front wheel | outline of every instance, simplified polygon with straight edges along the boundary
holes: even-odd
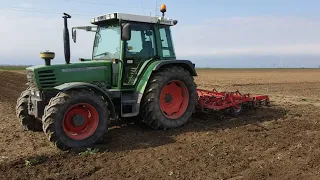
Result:
[[[28,89],[27,89],[21,93],[20,97],[17,99],[16,110],[16,115],[19,120],[20,123],[23,130],[30,131],[41,131],[42,129],[42,125],[40,120],[38,120],[32,115],[28,113],[28,100],[31,94],[29,87]]]
[[[146,88],[145,93],[142,99],[141,116],[143,117],[143,121],[153,128],[156,129],[160,128],[165,129],[170,129],[179,127],[185,124],[191,117],[195,107],[197,94],[196,89],[196,85],[193,78],[188,71],[181,67],[174,66],[162,69],[151,76],[149,80],[149,83]]]
[[[43,118],[43,130],[50,141],[60,149],[65,150],[72,148],[75,148],[88,146],[97,142],[107,130],[108,120],[108,113],[107,104],[98,96],[93,91],[79,90],[67,92],[61,92],[51,99],[48,105],[46,106]]]

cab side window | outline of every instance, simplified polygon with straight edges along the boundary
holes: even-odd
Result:
[[[138,24],[132,24],[131,39],[127,42],[127,46],[126,50],[127,50],[126,54],[129,55],[126,57],[131,57],[133,56],[140,59],[141,60],[150,57],[150,58],[154,56],[156,52],[154,37],[153,25],[145,24],[140,24],[136,23]]]
[[[175,53],[173,45],[172,40],[171,32],[168,26],[160,26],[159,28],[160,36],[162,43],[162,50],[163,58],[173,58],[175,57]]]

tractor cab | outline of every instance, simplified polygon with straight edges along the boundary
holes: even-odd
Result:
[[[91,23],[96,26],[76,27],[72,28],[72,38],[75,43],[76,41],[76,29],[83,29],[87,31],[95,31],[95,36],[93,46],[92,58],[90,60],[94,61],[109,60],[114,62],[112,66],[113,72],[113,85],[117,87],[118,79],[122,79],[121,87],[125,88],[133,87],[137,82],[145,66],[150,62],[156,60],[175,60],[176,58],[171,34],[170,27],[177,24],[177,20],[164,17],[164,13],[166,11],[166,7],[162,5],[161,10],[163,14],[161,17],[157,17],[120,13],[112,13],[95,17],[91,19]]]

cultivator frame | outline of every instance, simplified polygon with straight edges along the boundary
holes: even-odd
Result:
[[[232,110],[228,112],[230,112],[235,115],[239,113],[243,108],[246,104],[249,108],[253,109],[257,107],[259,107],[263,105],[268,106],[270,106],[270,102],[269,97],[268,95],[252,95],[248,93],[246,94],[241,94],[238,90],[234,92],[219,92],[214,88],[213,87],[212,91],[201,89],[197,89],[198,98],[197,101],[196,109],[201,112],[208,113],[227,110]]]

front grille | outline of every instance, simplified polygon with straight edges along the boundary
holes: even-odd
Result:
[[[55,74],[53,70],[45,70],[43,71],[39,71],[38,74],[39,81],[41,88],[54,88],[52,87],[56,86],[56,78]]]
[[[27,72],[27,79],[29,87],[34,88],[38,87],[36,85],[36,81],[35,80],[33,71],[29,70]]]

